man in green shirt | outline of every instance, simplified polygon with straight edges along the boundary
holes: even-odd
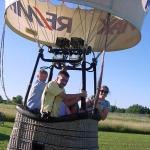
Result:
[[[65,87],[68,81],[70,76],[69,77],[69,73],[63,70],[59,72],[57,77],[56,80],[52,81],[49,82],[45,88],[43,94],[42,93],[41,106],[41,113],[45,113],[44,112],[51,114],[49,115],[53,117],[58,117],[66,115],[71,113],[69,109],[69,107],[75,104],[82,99],[81,98],[81,97],[85,97],[87,96],[87,92],[82,90],[81,93],[73,94],[66,94],[65,91],[64,87]]]

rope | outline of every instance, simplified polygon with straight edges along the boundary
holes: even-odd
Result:
[[[10,100],[7,94],[5,86],[4,77],[4,53],[5,39],[4,41],[5,37],[5,31],[6,25],[4,21],[2,36],[1,38],[0,53],[0,78],[1,86],[5,96],[7,99],[8,100]]]
[[[101,69],[100,76],[98,82],[98,83],[97,87],[98,85],[95,98],[94,107],[94,111],[96,107],[98,102],[100,90],[102,82],[103,74],[104,66],[104,62],[105,50],[103,50],[102,55]]]
[[[105,42],[104,49],[102,52],[102,58],[101,67],[100,76],[98,82],[98,83],[97,87],[98,85],[95,97],[93,109],[93,114],[94,112],[94,111],[96,108],[98,101],[101,87],[102,83],[103,75],[104,65],[104,61],[105,51],[107,48],[108,35],[109,31],[109,26],[110,18],[111,14],[109,13],[108,12],[107,21],[107,25],[106,23],[107,27],[107,30]]]

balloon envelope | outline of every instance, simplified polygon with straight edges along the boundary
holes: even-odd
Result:
[[[53,3],[49,0],[5,0],[5,9],[6,7],[5,16],[6,22],[9,27],[15,32],[20,35],[30,40],[53,46],[55,45],[57,37],[64,37],[71,40],[71,37],[78,37],[84,39],[86,45],[91,46],[94,51],[102,51],[104,48],[108,51],[112,51],[126,49],[132,47],[140,41],[141,36],[140,32],[141,28],[146,12],[146,8],[145,8],[147,0],[90,0],[65,0],[65,1],[83,5],[78,7],[74,8],[72,3],[70,8],[63,3],[58,5]],[[112,13],[109,19],[108,17],[108,13]],[[107,44],[106,41],[106,35],[107,37]],[[90,9],[86,7],[92,7]]]

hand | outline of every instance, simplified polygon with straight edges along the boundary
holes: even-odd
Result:
[[[85,97],[86,99],[87,95],[87,91],[83,90],[81,90],[80,97]]]
[[[90,100],[88,101],[90,105],[93,105],[94,104],[94,100]]]
[[[95,102],[90,99],[88,99],[86,103],[87,107],[92,107],[94,103]]]

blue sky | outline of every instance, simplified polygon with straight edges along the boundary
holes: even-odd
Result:
[[[150,30],[150,13],[148,13],[146,17],[141,31],[142,37],[141,41],[135,47],[122,51],[116,52],[106,53],[105,58],[105,66],[104,71],[103,84],[108,85],[110,89],[110,93],[107,98],[110,101],[111,105],[116,105],[119,107],[126,108],[131,105],[135,104],[139,104],[150,108],[150,78],[149,80],[150,74],[150,40],[149,36]],[[37,44],[23,38],[14,33],[7,27],[6,30],[5,44],[4,67],[4,72],[5,84],[7,93],[10,98],[13,96],[20,95],[24,96],[30,79],[35,62],[38,52]],[[75,93],[80,91],[82,82],[81,83],[81,78],[78,77],[82,74],[79,72],[70,72],[71,77],[66,89],[67,93]],[[93,92],[93,88],[91,85],[93,84],[92,75],[88,72],[87,79],[87,90],[89,97]],[[2,33],[4,8],[4,1],[1,0],[0,3],[1,8],[0,11],[0,34]],[[0,86],[0,94],[5,98],[2,90]],[[40,63],[39,67],[46,64]],[[98,76],[100,71],[98,66]],[[56,75],[57,71],[55,71],[54,76]]]

